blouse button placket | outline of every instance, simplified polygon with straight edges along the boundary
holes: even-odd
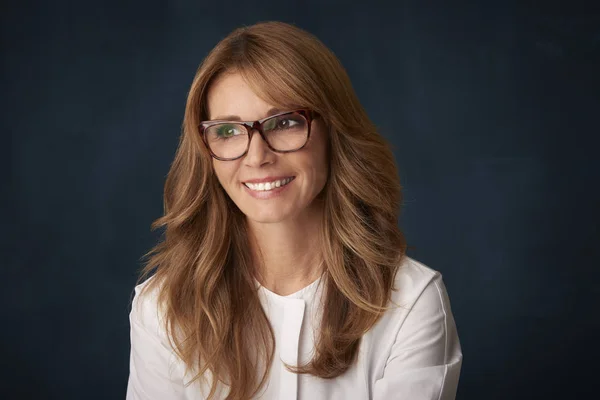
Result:
[[[296,367],[298,363],[299,345],[301,328],[304,317],[305,303],[303,299],[286,299],[284,307],[284,314],[282,326],[280,352],[280,356],[284,364],[281,367],[280,394],[279,399],[296,400],[298,392],[298,374],[291,372],[285,368],[285,363]]]

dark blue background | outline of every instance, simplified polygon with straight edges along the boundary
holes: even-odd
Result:
[[[597,7],[551,7],[552,1],[536,9],[500,1],[485,1],[465,7],[453,2],[414,1],[359,5],[349,2],[238,2],[147,1],[111,3],[94,1],[2,2],[1,18],[2,67],[1,82],[3,178],[2,255],[0,353],[0,399],[124,399],[128,370],[129,345],[128,306],[142,255],[159,239],[148,227],[162,212],[162,187],[178,141],[187,91],[197,67],[209,50],[235,27],[273,19],[291,22],[317,35],[344,63],[362,102],[385,137],[392,141],[406,197],[401,224],[412,247],[408,254],[444,274],[465,355],[457,399],[585,398],[593,393],[598,379],[599,211],[600,18]]]

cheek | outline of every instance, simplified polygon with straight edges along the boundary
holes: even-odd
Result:
[[[312,171],[312,178],[313,182],[311,184],[312,188],[311,191],[314,191],[313,195],[315,195],[323,189],[327,182],[329,174],[329,164],[326,153],[319,152],[319,154],[315,154],[315,156],[310,158],[307,168]]]
[[[226,163],[236,164],[230,161],[228,162],[213,161],[213,170],[219,182],[223,188],[227,190],[229,186],[234,179],[236,169],[234,165],[230,165]]]
[[[325,182],[329,174],[329,149],[328,136],[327,129],[323,126],[319,124],[317,132],[315,132],[318,139],[315,144],[316,150],[316,155],[314,158],[314,164],[312,165],[317,165],[318,171],[318,176]]]
[[[327,179],[329,175],[329,153],[327,148],[327,144],[323,141],[320,153],[317,161],[319,170],[319,176],[321,177],[323,184],[326,183]]]

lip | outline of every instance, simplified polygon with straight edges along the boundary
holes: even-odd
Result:
[[[282,196],[282,192],[286,191],[293,183],[295,176],[294,179],[284,186],[282,186],[266,191],[256,191],[252,190],[242,183],[241,185],[243,189],[247,193],[252,197],[256,199],[263,199],[261,200],[276,198]]]
[[[260,183],[273,182],[278,180],[282,180],[288,178],[295,178],[295,176],[268,176],[268,177],[256,179],[246,180],[242,181],[242,183]]]

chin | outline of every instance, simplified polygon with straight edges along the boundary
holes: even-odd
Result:
[[[255,212],[257,211],[252,212],[244,213],[248,219],[254,222],[259,223],[277,223],[285,220],[289,217],[288,213],[277,212],[273,212],[272,210],[264,212]]]
[[[253,223],[258,224],[272,224],[281,222],[281,220],[280,219],[268,218],[253,218],[248,216],[248,219],[252,221]]]
[[[257,223],[279,223],[293,218],[297,215],[296,211],[298,204],[290,202],[285,204],[251,204],[245,203],[243,208],[238,206],[249,222],[250,221]]]

